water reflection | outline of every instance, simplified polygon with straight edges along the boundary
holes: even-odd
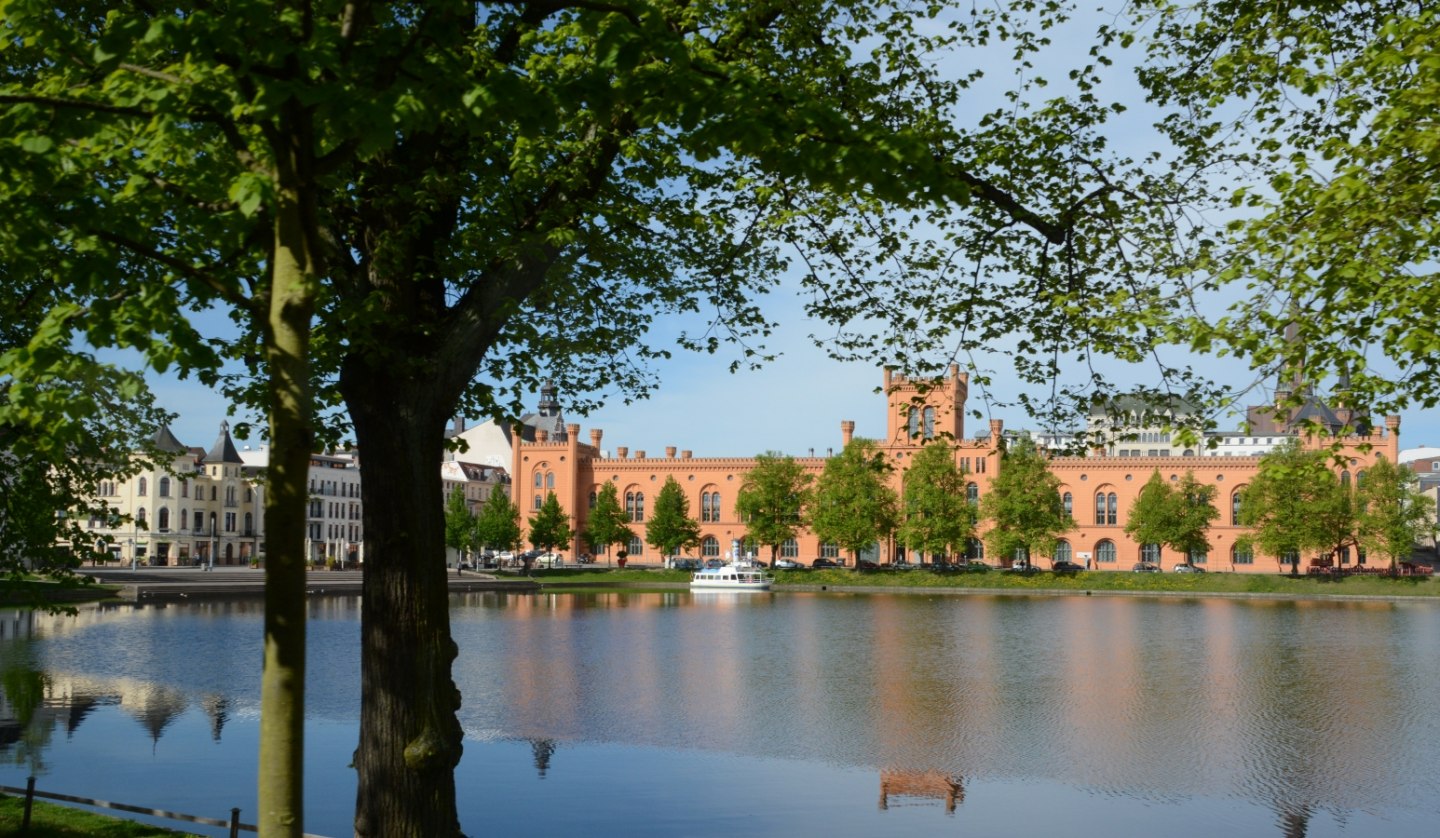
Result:
[[[922,806],[964,818],[966,794],[1004,782],[1065,788],[1105,801],[1192,807],[1239,799],[1273,813],[1273,835],[1305,836],[1318,816],[1339,824],[1361,812],[1393,827],[1396,812],[1433,817],[1440,809],[1425,780],[1440,768],[1440,737],[1429,701],[1440,678],[1440,609],[1431,604],[1321,604],[845,595],[602,592],[519,596],[480,592],[456,596],[452,613],[468,760],[478,759],[484,743],[523,743],[536,778],[553,785],[571,747],[602,744],[780,760],[789,765],[858,768],[879,779],[879,811]],[[184,717],[202,721],[205,738],[220,744],[237,724],[248,731],[257,713],[262,610],[253,602],[84,609],[73,618],[0,611],[0,753],[9,764],[43,776],[57,736],[76,737],[94,712],[111,707],[142,730],[154,752]],[[308,713],[312,719],[352,726],[358,704],[358,599],[332,598],[311,602]]]

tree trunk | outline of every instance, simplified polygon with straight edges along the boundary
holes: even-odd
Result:
[[[361,450],[365,478],[363,482],[365,555],[363,583],[360,738],[354,761],[358,774],[355,835],[364,838],[446,838],[460,835],[453,774],[462,752],[462,732],[456,715],[461,696],[450,675],[457,648],[450,635],[444,538],[444,504],[440,469],[449,400],[429,381],[350,358],[341,380]]]
[[[282,188],[278,201],[266,342],[271,439],[271,453],[267,471],[268,490],[265,499],[266,543],[264,640],[258,768],[258,833],[262,838],[299,837],[303,831],[304,694],[306,662],[305,534],[308,496],[308,469],[314,443],[310,386],[309,335],[315,292],[312,257],[306,244],[304,215],[299,194]]]

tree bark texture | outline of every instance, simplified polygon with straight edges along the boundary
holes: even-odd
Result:
[[[456,715],[461,698],[450,671],[458,650],[450,634],[443,532],[443,496],[439,469],[450,401],[431,380],[404,379],[377,365],[369,366],[351,357],[341,378],[358,439],[385,442],[362,449],[365,549],[363,593],[360,739],[354,762],[358,775],[355,835],[364,838],[444,838],[461,835],[455,801],[454,769],[462,753],[462,732]]]

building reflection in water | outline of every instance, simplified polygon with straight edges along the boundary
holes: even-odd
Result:
[[[888,810],[892,804],[891,797],[933,799],[944,801],[945,814],[953,815],[958,805],[964,802],[963,778],[936,770],[924,771],[910,771],[887,769],[880,773],[880,793],[878,805],[879,810]]]

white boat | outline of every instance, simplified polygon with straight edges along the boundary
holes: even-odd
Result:
[[[694,590],[768,591],[773,583],[773,577],[765,573],[762,568],[754,564],[733,562],[717,567],[705,567],[693,574],[689,587]]]

